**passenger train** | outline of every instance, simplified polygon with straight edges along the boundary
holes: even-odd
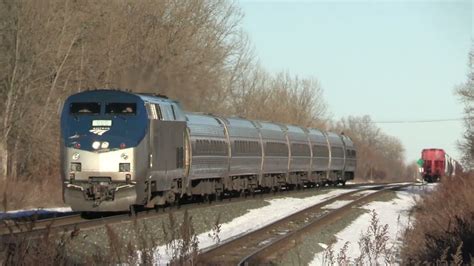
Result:
[[[330,184],[344,184],[348,180],[353,179],[356,166],[356,148],[348,136],[316,129],[261,121],[254,121],[237,117],[222,117],[210,114],[185,113],[178,102],[159,95],[127,92],[118,90],[89,90],[72,95],[65,101],[61,117],[61,160],[64,202],[72,207],[73,211],[92,212],[127,211],[139,206],[153,207],[175,202],[180,198],[194,195],[219,197],[224,193],[251,193],[257,190],[276,190]]]

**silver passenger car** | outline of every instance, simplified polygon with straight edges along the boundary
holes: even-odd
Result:
[[[290,178],[294,180],[293,182],[300,182],[300,178],[304,182],[309,182],[311,161],[312,157],[311,152],[311,147],[308,136],[308,130],[299,127],[288,125],[287,128],[287,134],[289,143],[290,151],[290,159],[289,168]]]
[[[345,162],[344,144],[341,136],[337,134],[332,132],[328,132],[327,137],[329,142],[330,152],[331,157],[329,171],[329,181],[335,182],[343,177],[342,174],[344,170]]]
[[[313,182],[317,183],[321,183],[327,181],[329,177],[329,169],[331,160],[329,143],[327,138],[327,134],[322,131],[315,129],[308,129],[308,134],[311,144],[312,150],[311,174]]]
[[[258,122],[264,148],[264,156],[262,170],[262,175],[270,175],[274,174],[282,176],[286,179],[288,174],[289,160],[289,154],[288,141],[286,133],[286,127],[278,124],[267,122]]]
[[[353,142],[348,136],[342,135],[341,136],[342,138],[344,143],[345,153],[345,161],[344,174],[345,172],[344,180],[349,180],[354,179],[354,175],[356,168],[356,150]]]
[[[226,118],[228,133],[231,145],[231,155],[229,169],[229,176],[249,175],[258,176],[261,174],[262,158],[262,145],[259,131],[252,121],[239,118]]]
[[[189,173],[189,180],[223,177],[228,175],[229,154],[228,141],[225,131],[225,127],[222,120],[216,117],[209,115],[196,114],[186,113],[187,125],[189,130],[191,147],[190,149],[191,159]]]

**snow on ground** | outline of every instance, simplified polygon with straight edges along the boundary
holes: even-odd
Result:
[[[0,212],[0,219],[26,217],[34,215],[47,215],[51,214],[60,213],[72,212],[72,209],[69,207],[60,207],[58,208],[53,208],[33,209],[17,210],[4,212]]]
[[[220,240],[223,241],[231,239],[239,235],[247,233],[263,227],[281,218],[282,218],[318,203],[345,193],[356,190],[356,189],[342,189],[340,190],[333,190],[321,195],[313,196],[305,198],[293,198],[291,197],[268,200],[269,205],[261,208],[253,209],[249,210],[246,214],[236,218],[229,222],[222,225],[219,235]],[[210,231],[198,235],[199,249],[204,249],[216,244],[213,239],[209,235]],[[158,249],[159,264],[166,264],[170,259],[166,251],[166,247],[161,245]]]
[[[369,190],[364,190],[366,191],[361,191],[354,194],[352,195],[355,197],[357,197],[367,195],[373,193],[373,191]]]
[[[343,206],[348,204],[352,202],[352,200],[340,200],[324,206],[323,205],[322,209],[337,209],[343,207]]]
[[[391,243],[397,248],[400,244],[398,239],[409,224],[410,223],[409,210],[414,206],[416,198],[421,194],[420,190],[426,188],[418,187],[411,187],[408,189],[397,192],[397,198],[390,201],[375,201],[362,207],[370,211],[375,210],[378,216],[380,225],[388,224],[389,226],[388,231]],[[333,246],[334,254],[338,254],[347,241],[350,242],[347,252],[348,256],[353,259],[359,256],[360,252],[358,244],[361,234],[366,232],[370,224],[371,213],[365,213],[352,222],[350,225],[335,235],[337,241]],[[309,265],[322,265],[324,262],[323,257],[325,253],[321,252],[316,254]],[[327,248],[327,244],[323,243],[319,243],[322,248]],[[435,186],[431,186],[426,190],[431,190]]]

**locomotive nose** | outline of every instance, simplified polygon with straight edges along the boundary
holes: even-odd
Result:
[[[92,152],[70,148],[67,152],[67,167],[71,176],[77,181],[81,180],[86,181],[90,179],[91,177],[104,176],[110,177],[112,181],[118,181],[133,180],[134,164],[134,148],[121,149],[113,151],[101,152]]]

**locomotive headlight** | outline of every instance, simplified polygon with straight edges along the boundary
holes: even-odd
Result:
[[[75,152],[72,156],[72,160],[78,160],[80,158],[80,154],[76,152],[76,154]]]
[[[107,149],[109,147],[109,143],[107,141],[103,141],[105,142],[102,142],[101,147],[103,149]]]
[[[71,163],[70,168],[71,171],[80,172],[81,170],[81,163]]]
[[[128,159],[128,155],[126,153],[122,153],[121,156],[121,157],[123,160],[127,160]]]
[[[101,144],[99,141],[94,141],[92,144],[93,149],[97,149],[95,150],[99,149],[99,148]]]
[[[130,172],[130,163],[119,163],[119,172]]]

